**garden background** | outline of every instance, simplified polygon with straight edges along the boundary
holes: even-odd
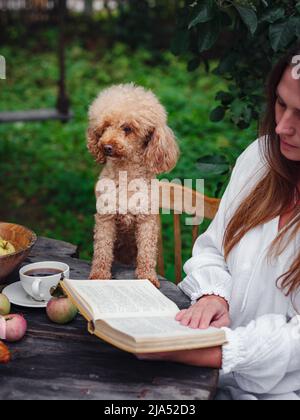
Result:
[[[86,149],[87,109],[100,90],[112,84],[132,82],[153,90],[169,112],[169,124],[176,134],[182,154],[176,169],[167,176],[169,179],[205,179],[205,193],[210,196],[221,197],[236,159],[247,146],[258,137],[258,111],[267,72],[276,56],[299,37],[299,2],[134,0],[110,1],[106,2],[68,2],[68,17],[66,22],[66,48],[67,92],[71,101],[72,119],[64,124],[58,121],[0,124],[0,220],[22,224],[34,230],[37,234],[71,242],[80,246],[80,258],[90,260],[93,252],[94,185],[100,170]],[[42,14],[46,2],[23,2],[19,10],[9,10],[7,3],[2,1],[1,16],[0,55],[5,57],[7,66],[7,80],[0,80],[0,111],[53,108],[57,99],[57,79],[58,79],[57,47],[60,33],[55,22],[55,4],[49,1],[45,15],[54,13],[54,19],[33,18],[38,11]],[[172,217],[164,216],[164,234],[168,278],[174,280]],[[293,34],[284,39],[277,26],[277,38],[272,37],[272,26],[286,24],[296,18]],[[261,45],[266,49],[264,60],[268,62],[258,67],[264,76],[258,79],[257,69],[246,64],[258,52],[262,53]],[[191,256],[191,227],[183,227],[183,261]],[[222,73],[220,65],[235,49],[236,56]],[[243,80],[252,81],[252,86],[245,86]],[[196,50],[194,46],[194,37],[198,40]],[[206,223],[201,228],[203,230],[209,225]],[[240,38],[234,41],[237,32]]]

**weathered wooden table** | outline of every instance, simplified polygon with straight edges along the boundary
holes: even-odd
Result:
[[[23,313],[29,325],[27,336],[19,343],[9,345],[14,358],[8,365],[0,365],[0,400],[67,400],[71,399],[98,400],[206,400],[214,398],[218,380],[218,371],[193,367],[172,363],[139,361],[132,355],[121,351],[88,334],[86,322],[79,314],[74,322],[66,326],[58,326],[48,320],[44,309],[31,309],[12,307],[13,313]],[[67,243],[44,238],[40,238],[24,264],[48,260],[62,261],[71,267],[71,278],[76,279],[88,278],[91,263],[79,259],[76,247]],[[182,309],[187,308],[190,303],[186,296],[171,282],[162,281],[162,292],[175,302]],[[119,279],[134,278],[134,271],[120,266],[114,266],[114,277]],[[14,272],[7,280],[7,284],[18,281],[18,272]]]

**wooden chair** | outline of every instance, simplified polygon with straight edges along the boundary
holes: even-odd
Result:
[[[164,182],[159,182],[160,194],[160,209],[170,210],[173,212],[174,226],[174,234],[175,272],[176,285],[182,280],[182,245],[180,216],[184,213],[189,217],[198,217],[202,219],[204,214],[204,219],[212,220],[215,216],[218,210],[220,203],[220,199],[210,198],[194,190],[184,187],[179,184]],[[161,276],[165,277],[164,253],[163,249],[162,220],[161,216],[159,216],[160,224],[159,250],[157,271]],[[194,246],[199,234],[199,224],[192,226],[192,245]]]
[[[174,228],[175,275],[176,283],[177,284],[181,281],[183,264],[182,263],[182,250],[181,227],[181,215],[185,213],[189,217],[198,217],[202,220],[203,214],[205,219],[212,220],[215,216],[218,210],[221,199],[210,198],[194,190],[184,187],[179,184],[160,181],[159,184],[159,202],[157,208],[167,210],[173,212]],[[157,272],[163,277],[165,277],[165,270],[163,244],[162,227],[162,220],[161,215],[158,215],[160,227],[159,243],[158,246],[159,251],[158,255]],[[199,225],[197,224],[192,227],[192,249],[199,234]],[[97,182],[94,188],[96,201],[98,197],[97,190]]]

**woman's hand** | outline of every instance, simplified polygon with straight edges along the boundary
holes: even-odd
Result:
[[[226,300],[220,297],[212,295],[214,296],[206,296],[202,297],[199,301],[188,309],[180,311],[176,316],[176,320],[180,322],[182,325],[187,326],[194,329],[206,329],[210,327],[222,328],[223,327],[229,327],[230,325],[229,306]]]

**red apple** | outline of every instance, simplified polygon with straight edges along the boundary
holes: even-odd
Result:
[[[25,336],[27,329],[27,323],[23,316],[22,315],[14,314],[10,314],[12,315],[7,315],[4,317],[6,324],[6,330],[3,339],[4,339],[9,342],[15,342],[19,341]]]
[[[10,303],[8,299],[4,294],[0,294],[0,316],[4,316],[9,314],[11,309],[11,307]]]
[[[74,320],[78,312],[77,308],[73,304],[69,298],[63,297],[53,298],[48,303],[46,311],[49,318],[52,322],[63,325],[69,323]]]

